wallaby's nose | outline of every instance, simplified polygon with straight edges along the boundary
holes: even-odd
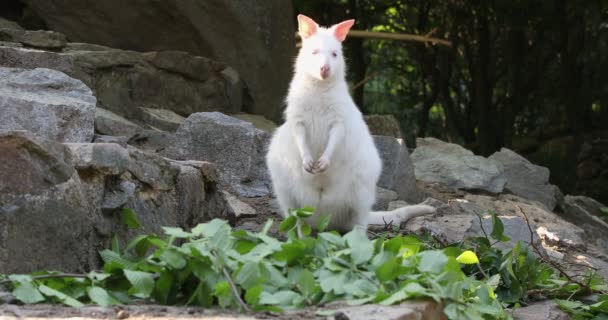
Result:
[[[324,64],[320,69],[320,74],[322,79],[326,79],[329,75],[330,71],[330,66],[328,64]]]

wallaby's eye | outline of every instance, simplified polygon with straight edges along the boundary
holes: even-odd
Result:
[[[319,51],[320,50],[316,49],[312,51],[312,54],[315,55],[319,53]]]
[[[333,57],[337,57],[337,52],[335,51],[333,51],[332,54]]]

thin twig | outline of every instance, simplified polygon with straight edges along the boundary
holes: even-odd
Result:
[[[545,256],[534,243],[534,233],[531,227],[528,216],[522,208],[518,205],[516,205],[519,211],[524,217],[528,228],[530,233],[530,245],[540,258],[542,260],[549,264],[554,268],[570,282],[579,285],[583,290],[579,291],[585,291],[590,292],[592,291],[589,285],[587,285],[577,280],[573,277],[568,274],[560,265],[548,257]]]
[[[479,263],[476,263],[477,266],[479,270],[482,274],[487,281],[489,278],[489,277],[484,271],[481,267]]]
[[[378,72],[373,72],[368,76],[363,79],[354,85],[351,89],[351,91],[355,91],[360,87],[364,85],[364,84],[368,82],[373,78],[378,75]]]
[[[222,266],[221,269],[224,276],[228,282],[231,288],[233,294],[237,301],[241,306],[242,308],[248,312],[251,312],[251,310],[248,306],[242,299],[234,282],[230,276],[230,275],[226,269],[226,268]]]
[[[437,30],[433,30],[425,35],[420,35],[400,33],[388,32],[379,32],[360,30],[350,30],[348,34],[349,37],[367,38],[376,39],[394,40],[407,41],[411,41],[422,42],[428,45],[429,43],[433,45],[441,45],[449,47],[452,47],[452,42],[448,40],[429,36]],[[298,47],[302,46],[301,45],[300,41],[295,45]],[[296,31],[296,36],[300,36],[299,35]]]
[[[443,45],[448,47],[452,47],[452,42],[448,40],[432,37],[425,35],[419,35],[399,33],[389,32],[378,32],[359,30],[351,30],[348,34],[349,37],[371,38],[378,39],[410,41],[422,42],[427,43]]]
[[[487,233],[486,232],[483,226],[483,222],[482,218],[480,214],[477,214],[479,220],[480,226],[481,229],[485,237],[489,242],[490,240]]]

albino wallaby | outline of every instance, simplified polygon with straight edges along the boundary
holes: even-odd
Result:
[[[357,225],[365,230],[369,224],[399,223],[419,215],[435,212],[433,207],[422,205],[409,206],[386,212],[371,212],[375,199],[376,184],[380,177],[382,163],[369,130],[349,93],[345,77],[345,66],[341,44],[355,21],[348,20],[327,28],[320,27],[311,19],[303,15],[298,15],[299,33],[302,39],[302,45],[295,64],[295,73],[290,85],[285,113],[285,123],[277,129],[272,139],[266,159],[282,215],[286,217],[289,209],[309,206],[316,209],[316,213],[309,222],[314,223],[322,215],[330,215],[329,229],[347,233]]]

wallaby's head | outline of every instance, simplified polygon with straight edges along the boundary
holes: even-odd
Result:
[[[355,22],[355,20],[347,20],[327,28],[320,27],[315,21],[308,17],[301,14],[298,16],[299,34],[302,39],[302,46],[299,53],[296,65],[296,72],[303,72],[316,79],[323,81],[339,78],[344,78],[345,66],[342,50],[342,43],[345,39],[348,32]]]

